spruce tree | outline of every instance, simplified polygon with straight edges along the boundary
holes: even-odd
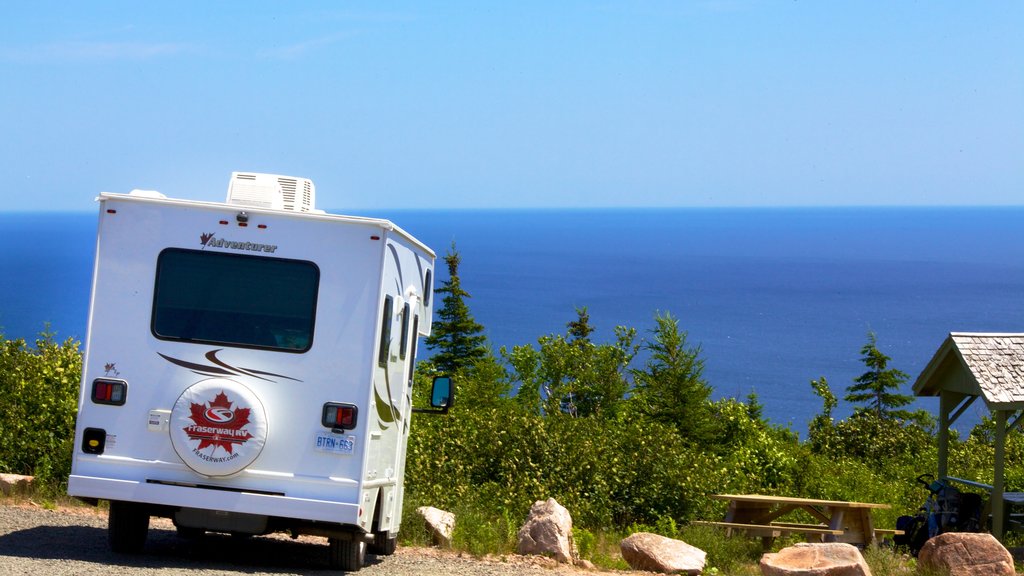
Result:
[[[577,320],[567,323],[568,334],[571,338],[571,341],[580,345],[583,345],[590,342],[590,335],[593,333],[594,329],[590,323],[589,313],[587,307],[576,307],[577,316]]]
[[[694,439],[705,439],[711,425],[708,403],[712,390],[703,377],[704,362],[700,355],[700,346],[690,347],[687,342],[687,333],[680,329],[677,319],[668,313],[655,316],[656,326],[651,332],[653,336],[644,342],[643,348],[650,354],[643,370],[633,369],[634,383],[633,399],[641,414],[663,423],[675,426],[684,437]]]
[[[848,387],[845,401],[863,405],[855,409],[855,415],[872,415],[878,418],[895,419],[913,419],[912,413],[899,409],[913,402],[912,396],[899,393],[899,387],[907,381],[908,375],[900,370],[887,367],[890,358],[877,348],[877,339],[874,332],[868,332],[868,342],[861,348],[862,362],[870,369],[854,380],[855,384]]]
[[[431,360],[442,373],[453,374],[472,365],[477,361],[488,355],[483,326],[475,321],[465,300],[472,296],[462,288],[458,270],[461,259],[454,242],[444,258],[449,272],[449,278],[434,292],[444,295],[432,327],[432,334],[424,340],[429,349],[435,352]]]

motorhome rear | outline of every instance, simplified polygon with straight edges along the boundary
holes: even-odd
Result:
[[[400,526],[417,336],[430,335],[434,252],[388,220],[325,214],[314,209],[315,189],[308,179],[234,172],[226,203],[173,200],[156,193],[101,194],[93,287],[69,494],[89,501],[110,500],[109,537],[114,551],[138,551],[144,545],[150,515],[170,517],[183,535],[197,536],[207,531],[254,535],[282,531],[329,537],[331,566],[353,571],[362,565],[365,552],[391,554]],[[435,406],[446,407],[451,394],[446,379],[435,382]]]

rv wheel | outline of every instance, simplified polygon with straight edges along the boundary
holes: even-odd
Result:
[[[348,539],[329,538],[329,563],[331,568],[351,572],[358,571],[362,566],[365,560],[366,546],[365,541],[358,539],[346,540]]]
[[[389,537],[389,532],[386,531],[382,532],[374,533],[374,542],[368,547],[368,551],[372,554],[383,556],[388,556],[395,553],[397,545],[397,537]]]
[[[205,537],[206,531],[200,528],[187,527],[183,526],[176,526],[176,532],[179,537],[188,540],[198,540]]]
[[[139,505],[131,502],[113,501],[110,504],[108,519],[108,537],[111,550],[117,553],[139,553],[144,546],[147,537],[149,520],[149,514]]]

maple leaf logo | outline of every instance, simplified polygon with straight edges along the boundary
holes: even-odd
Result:
[[[205,234],[201,234],[200,239],[202,246],[205,248],[210,240],[214,237],[214,233],[203,233]]]
[[[204,404],[191,403],[191,413],[189,417],[194,423],[183,429],[191,440],[199,440],[199,445],[194,449],[198,451],[211,446],[215,449],[219,447],[224,449],[227,453],[232,454],[235,446],[243,444],[252,437],[248,430],[243,429],[249,422],[250,408],[241,408],[233,409],[233,405],[223,390],[210,403]]]

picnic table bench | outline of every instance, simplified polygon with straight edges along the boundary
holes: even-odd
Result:
[[[724,522],[698,521],[694,523],[725,528],[727,532],[742,531],[750,536],[761,537],[766,548],[770,547],[773,539],[783,534],[800,533],[811,539],[828,542],[843,542],[861,546],[875,545],[883,535],[903,534],[901,531],[878,529],[874,527],[871,510],[890,508],[889,504],[864,503],[750,494],[713,494],[712,498],[728,501],[728,506]],[[820,523],[815,524],[780,521],[780,517],[801,509]]]

